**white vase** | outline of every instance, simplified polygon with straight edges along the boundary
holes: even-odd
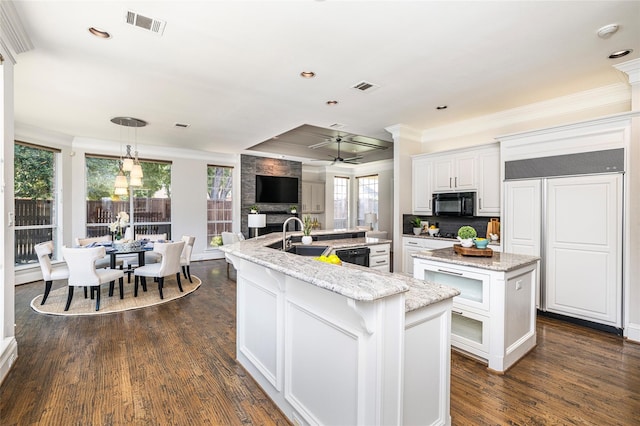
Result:
[[[303,245],[310,245],[312,242],[312,237],[310,236],[303,236],[301,241]]]
[[[413,230],[414,235],[420,235],[422,231],[422,228],[420,227],[414,227]]]
[[[460,245],[463,247],[468,248],[473,247],[474,243],[472,238],[464,239],[458,237],[456,238],[460,241]]]

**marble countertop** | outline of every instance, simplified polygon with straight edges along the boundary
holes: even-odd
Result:
[[[532,256],[508,253],[494,252],[492,257],[486,257],[464,256],[457,253],[451,248],[442,248],[444,249],[426,250],[411,255],[415,258],[424,259],[484,269],[503,272],[507,272],[536,262],[541,259],[536,256]]]
[[[415,279],[408,275],[385,272],[347,263],[336,265],[315,261],[313,257],[301,256],[268,247],[282,240],[282,233],[273,233],[236,243],[218,247],[221,251],[255,263],[355,300],[372,301],[400,293],[405,293],[405,307],[407,312],[451,298],[459,294],[456,289]],[[326,245],[333,249],[345,248],[387,243],[391,240],[366,238],[332,239],[312,242],[316,245]],[[314,231],[311,235],[323,235],[356,232],[352,230]],[[300,232],[290,232],[286,235],[300,236]]]

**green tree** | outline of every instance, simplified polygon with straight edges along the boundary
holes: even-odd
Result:
[[[226,200],[228,197],[232,189],[232,167],[208,167],[208,198],[212,200]]]
[[[113,159],[87,156],[86,160],[87,176],[87,200],[100,200],[104,198],[115,198],[114,191],[114,182],[119,170],[119,159]],[[135,197],[152,197],[156,192],[163,190],[169,197],[170,193],[171,173],[171,165],[166,163],[161,163],[140,161],[143,171],[143,188],[135,188]]]
[[[14,146],[14,176],[15,198],[49,200],[53,199],[54,171],[54,153],[48,150],[36,148],[16,143]]]

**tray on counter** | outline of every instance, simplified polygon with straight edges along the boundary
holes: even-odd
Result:
[[[470,248],[463,247],[459,244],[453,244],[453,248],[456,253],[466,256],[487,257],[493,257],[493,250],[489,248],[485,248],[481,249],[474,247],[468,247]]]

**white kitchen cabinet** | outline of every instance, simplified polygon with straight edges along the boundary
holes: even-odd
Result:
[[[414,267],[412,255],[421,251],[433,249],[452,247],[455,241],[440,240],[416,237],[403,237],[403,272],[410,274],[413,274]]]
[[[433,192],[442,192],[465,191],[473,190],[477,189],[477,156],[475,152],[467,152],[441,156],[434,158],[433,163],[434,174],[433,181]]]
[[[384,244],[380,244],[369,246],[370,250],[369,257],[369,267],[372,269],[388,272],[390,271],[390,244],[385,242]]]
[[[302,213],[320,213],[324,212],[325,206],[325,184],[322,182],[302,182]]]
[[[412,200],[413,204],[413,213],[416,214],[432,215],[432,190],[433,168],[432,161],[428,158],[422,156],[413,158],[412,165],[412,182],[413,196]]]
[[[501,187],[500,174],[500,157],[499,146],[494,147],[486,148],[478,152],[477,160],[478,170],[478,186],[476,216],[500,216],[500,191]]]
[[[500,266],[500,257],[488,270],[483,264],[484,260],[477,260],[479,266],[473,266],[475,259],[464,259],[469,264],[451,263],[448,259],[428,258],[420,257],[414,259],[414,278],[449,286],[457,289],[461,293],[453,299],[451,331],[451,343],[453,347],[469,355],[487,362],[489,369],[502,373],[534,347],[536,343],[536,333],[535,324],[536,312],[534,300],[536,283],[538,279],[538,262],[531,263],[531,259],[505,254],[505,267]],[[522,260],[521,267],[514,262]]]

